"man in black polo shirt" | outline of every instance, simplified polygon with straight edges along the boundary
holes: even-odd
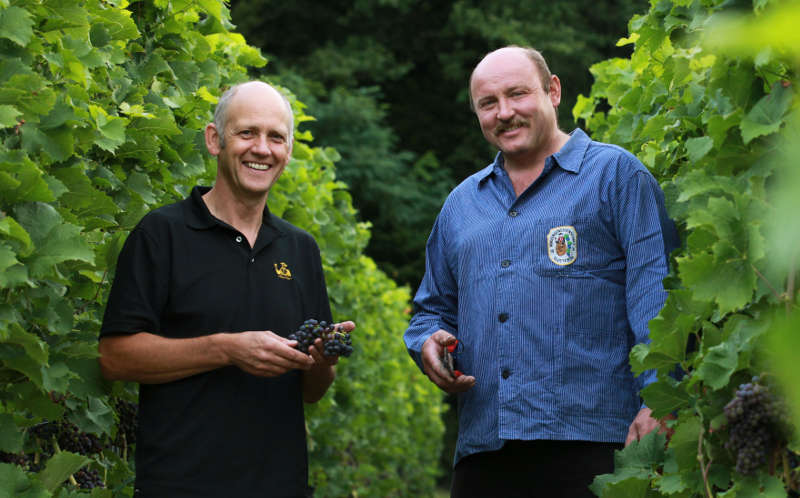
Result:
[[[100,334],[100,365],[107,379],[140,382],[139,428],[136,452],[136,496],[149,498],[248,497],[309,497],[303,402],[318,402],[334,379],[336,358],[323,356],[319,338],[307,356],[292,347],[297,344],[285,337],[308,318],[332,321],[318,246],[310,234],[269,213],[266,202],[269,191],[289,161],[293,141],[293,124],[290,104],[277,90],[261,81],[235,85],[221,97],[212,122],[205,129],[206,147],[217,159],[217,177],[213,187],[195,187],[187,199],[149,212],[131,233],[121,251]],[[340,325],[348,332],[356,326],[348,321]]]

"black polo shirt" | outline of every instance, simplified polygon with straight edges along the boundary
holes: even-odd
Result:
[[[172,338],[187,338],[222,332],[268,330],[286,337],[307,318],[331,319],[319,250],[311,235],[266,211],[254,248],[241,233],[211,215],[201,197],[209,187],[195,187],[188,199],[156,209],[144,217],[129,236],[121,252],[99,336],[148,332]],[[306,442],[300,371],[293,371],[276,378],[263,378],[251,375],[235,367],[226,367],[170,383],[141,385],[136,455],[136,487],[142,497],[305,497],[308,479]]]

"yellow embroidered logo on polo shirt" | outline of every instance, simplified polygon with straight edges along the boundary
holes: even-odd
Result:
[[[281,262],[279,267],[277,263],[274,263],[275,272],[279,278],[287,280],[292,280],[292,274],[285,262]]]
[[[569,265],[576,261],[577,257],[577,232],[575,228],[571,226],[561,226],[551,229],[547,236],[548,255],[550,260],[557,265],[562,266]]]

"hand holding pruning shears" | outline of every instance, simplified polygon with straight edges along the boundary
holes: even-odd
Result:
[[[463,392],[473,387],[475,383],[475,378],[460,371],[453,355],[458,352],[459,342],[452,334],[444,330],[438,330],[427,339],[423,345],[421,353],[423,368],[427,376],[439,387],[446,392],[451,393]]]

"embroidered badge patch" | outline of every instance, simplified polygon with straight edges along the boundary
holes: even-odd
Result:
[[[571,264],[575,262],[577,257],[577,233],[575,228],[571,226],[560,226],[551,229],[547,236],[548,255],[550,260],[557,265],[563,266]]]
[[[276,273],[279,278],[287,280],[291,280],[292,276],[291,272],[287,266],[285,262],[281,262],[279,267],[277,263],[274,263],[274,268]]]

